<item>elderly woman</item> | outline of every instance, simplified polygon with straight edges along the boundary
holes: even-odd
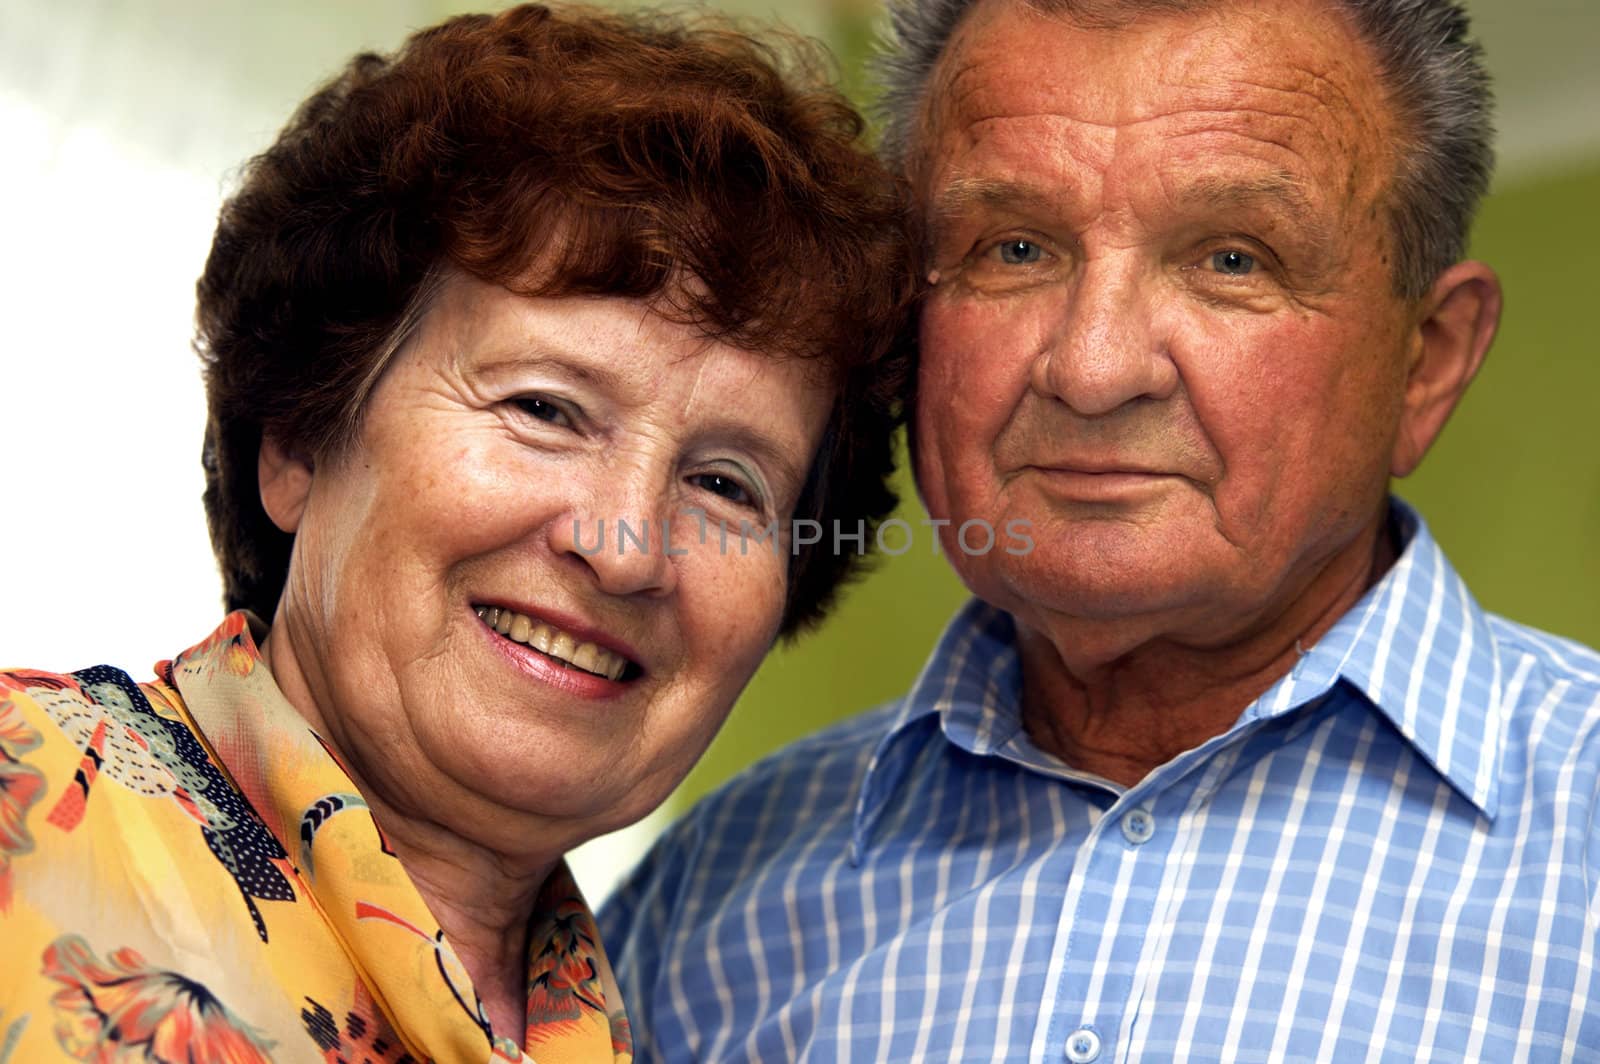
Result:
[[[561,860],[568,848],[644,816],[682,779],[775,639],[818,620],[856,556],[791,546],[786,531],[797,517],[852,531],[885,516],[907,274],[896,192],[859,144],[859,119],[810,73],[779,76],[771,50],[726,30],[588,12],[527,8],[454,20],[414,36],[392,60],[364,55],[304,105],[224,209],[199,291],[199,341],[208,383],[207,509],[232,615],[144,684],[104,665],[69,674],[0,673],[0,1061],[609,1060],[630,1057],[626,1020],[590,915]]]

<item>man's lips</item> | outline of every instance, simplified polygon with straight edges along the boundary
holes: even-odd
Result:
[[[1074,464],[1029,465],[1021,471],[1026,474],[1033,474],[1051,493],[1088,501],[1112,501],[1163,487],[1175,480],[1188,479],[1179,473],[1136,466],[1086,463]]]
[[[1145,476],[1179,476],[1183,475],[1174,470],[1145,463],[1109,460],[1086,459],[1076,460],[1029,463],[1025,468],[1048,474],[1054,473],[1091,476],[1110,475]]]

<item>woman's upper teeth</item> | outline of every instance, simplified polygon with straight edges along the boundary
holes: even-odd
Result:
[[[568,665],[614,680],[619,679],[629,664],[626,658],[591,642],[583,642],[559,628],[508,609],[480,606],[475,608],[477,615],[490,627],[512,641],[525,644]]]

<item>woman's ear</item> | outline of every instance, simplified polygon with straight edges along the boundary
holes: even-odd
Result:
[[[258,478],[261,501],[264,509],[272,521],[281,531],[292,534],[296,532],[302,518],[314,475],[312,463],[296,451],[292,451],[270,436],[264,436],[258,455]]]
[[[1502,305],[1502,293],[1496,273],[1483,262],[1463,261],[1443,272],[1424,300],[1411,364],[1408,368],[1403,417],[1391,461],[1391,473],[1399,478],[1410,474],[1420,462],[1480,368],[1497,329]]]

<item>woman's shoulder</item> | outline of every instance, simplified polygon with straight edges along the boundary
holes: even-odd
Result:
[[[0,825],[0,903],[6,900],[15,866],[22,861],[51,863],[56,855],[80,849],[93,836],[92,851],[104,858],[111,843],[156,850],[166,824],[136,805],[141,800],[190,797],[198,775],[189,760],[206,759],[174,689],[159,676],[141,685],[122,669],[101,665],[64,673],[18,668],[0,670]]]
[[[0,669],[0,757],[19,764],[24,757],[50,768],[52,748],[64,745],[95,761],[95,775],[107,770],[116,778],[124,778],[134,763],[161,758],[149,746],[153,736],[157,745],[166,746],[159,736],[175,729],[192,734],[193,728],[168,675],[162,674],[140,683],[123,669],[108,665],[97,665],[67,673],[25,668]]]
[[[20,1036],[19,1060],[74,1047],[114,1037],[89,1030],[105,1013],[103,994],[133,994],[143,1007],[177,1022],[177,1005],[161,996],[181,986],[205,1016],[208,1036],[261,1050],[228,1059],[266,1060],[265,1043],[228,1014],[227,1003],[247,1003],[260,996],[265,976],[234,964],[255,941],[265,942],[257,899],[292,899],[287,882],[272,864],[283,851],[245,810],[231,784],[218,773],[170,681],[163,674],[139,684],[123,669],[103,665],[62,673],[33,669],[0,669],[0,940],[23,964],[0,966],[0,1028],[0,1042]]]
[[[123,669],[101,665],[64,673],[27,669],[0,669],[0,916],[5,916],[14,897],[23,896],[28,906],[60,912],[61,905],[86,907],[109,896],[146,897],[218,880],[219,887],[243,876],[286,888],[270,863],[283,852],[215,763],[164,668],[151,681],[137,682]],[[68,901],[80,891],[62,886],[77,881],[93,885],[95,895]]]

